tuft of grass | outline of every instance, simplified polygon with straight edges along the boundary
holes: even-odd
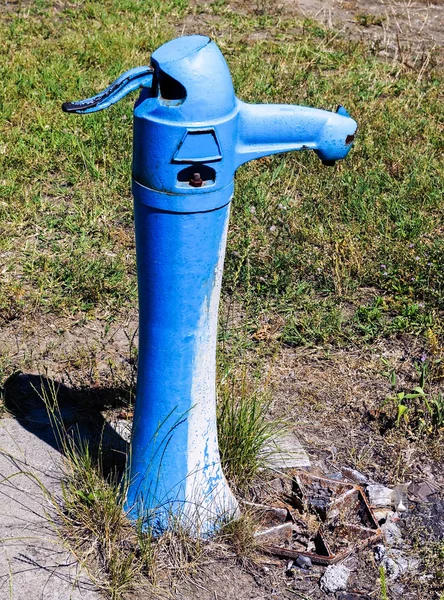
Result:
[[[200,537],[186,525],[179,515],[171,515],[168,529],[161,534],[154,532],[144,518],[134,524],[129,521],[124,506],[128,481],[115,469],[104,468],[107,451],[103,433],[96,438],[86,439],[82,438],[81,427],[66,429],[58,403],[56,385],[49,380],[47,385],[35,390],[45,404],[50,422],[64,458],[63,467],[62,493],[60,497],[46,494],[56,510],[57,519],[53,520],[53,525],[65,544],[88,573],[93,581],[110,600],[122,600],[135,590],[144,590],[159,595],[164,588],[174,586],[179,577],[195,574],[211,549],[211,541]],[[243,559],[250,556],[254,548],[253,539],[252,521],[246,513],[239,521],[225,522],[217,541],[219,548],[229,546]]]
[[[162,586],[171,586],[177,577],[194,573],[199,568],[207,548],[207,543],[183,527],[179,519],[171,519],[171,528],[160,536],[155,534],[141,521],[135,524],[129,522],[123,506],[125,487],[121,481],[106,478],[100,467],[100,457],[93,459],[87,445],[70,449],[66,455],[65,481],[63,488],[61,511],[62,535],[67,545],[81,563],[86,566],[92,579],[106,594],[111,600],[121,600],[136,589],[150,590],[154,594],[161,593]]]
[[[368,27],[372,25],[377,26],[382,26],[385,19],[385,15],[375,15],[371,13],[358,13],[355,17],[356,22],[361,26]]]
[[[218,539],[224,543],[227,543],[234,552],[241,563],[246,566],[254,562],[257,556],[258,545],[254,536],[258,526],[258,522],[257,517],[253,511],[249,511],[247,507],[243,507],[241,516],[234,520],[229,521],[226,525],[224,525],[218,534]]]
[[[85,439],[78,427],[67,429],[58,405],[56,385],[50,383],[46,386],[41,386],[40,396],[45,405],[51,425],[63,456],[63,476],[61,488],[61,498],[49,495],[58,517],[54,525],[63,542],[86,569],[94,582],[112,600],[119,600],[140,581],[141,575],[151,557],[144,551],[148,546],[148,541],[141,535],[137,535],[138,529],[131,526],[126,516],[123,505],[126,482],[121,480],[116,470],[105,475],[102,458],[106,451],[102,434],[98,439]]]
[[[280,420],[271,420],[268,415],[271,401],[268,390],[257,390],[248,379],[246,372],[236,373],[229,369],[221,378],[218,387],[218,430],[219,446],[222,464],[225,474],[231,485],[240,492],[244,492],[252,482],[260,470],[265,467],[267,461],[272,451],[266,452],[269,441],[276,440],[285,429],[285,424]]]
[[[87,442],[81,445],[66,443],[65,448],[65,479],[62,488],[63,534],[75,554],[83,563],[92,552],[101,558],[102,575],[97,582],[97,576],[93,577],[101,588],[107,591],[111,600],[118,600],[124,593],[132,588],[140,576],[143,566],[143,561],[137,547],[136,539],[131,527],[126,518],[122,503],[122,489],[117,480],[105,480],[98,457],[94,459]]]

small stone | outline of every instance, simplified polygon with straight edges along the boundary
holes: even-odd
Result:
[[[439,487],[429,482],[422,482],[416,483],[415,481],[410,487],[409,491],[417,500],[421,502],[425,502],[429,501],[429,497],[435,494],[439,489]]]
[[[277,494],[281,494],[284,492],[291,493],[291,486],[287,491],[287,481],[285,481],[281,478],[276,478],[269,482],[270,489],[271,487]]]
[[[396,580],[400,574],[400,570],[398,564],[390,557],[386,556],[381,562],[381,565],[384,569],[386,573],[388,579],[392,580]]]
[[[312,562],[310,558],[306,556],[302,555],[299,555],[297,559],[295,564],[300,568],[305,569],[307,570],[312,568]]]
[[[349,479],[355,483],[360,484],[364,484],[368,483],[368,479],[365,475],[358,471],[347,467],[343,467],[342,470],[343,474]]]
[[[343,474],[340,472],[334,472],[332,473],[328,473],[326,476],[327,479],[340,481],[344,479]]]
[[[379,563],[384,559],[387,553],[386,550],[385,546],[381,544],[379,544],[374,547],[374,552],[375,560]]]
[[[405,590],[405,586],[404,586],[400,584],[393,584],[391,587],[392,594],[394,594],[396,598],[397,597],[402,598],[404,595]]]
[[[350,576],[350,570],[344,565],[338,564],[340,565],[332,565],[328,566],[320,581],[321,590],[327,593],[333,593],[346,590],[348,580]]]
[[[412,573],[418,570],[420,566],[420,560],[407,556],[402,550],[398,549],[392,549],[390,553],[391,556],[398,566],[401,574],[403,574],[407,572]]]
[[[116,432],[125,442],[129,443],[131,438],[132,422],[125,419],[116,419],[115,421],[109,422],[111,426]]]
[[[409,562],[401,551],[392,550],[391,554],[391,558],[394,560],[398,567],[400,575],[401,574],[406,573],[409,567]]]
[[[262,453],[266,467],[275,471],[281,472],[287,469],[299,468],[305,468],[310,467],[310,460],[307,453],[296,436],[292,432],[288,432],[273,439],[269,440],[262,450]]]
[[[384,509],[375,509],[373,512],[375,516],[376,519],[380,525],[391,519],[395,514],[392,510],[387,508],[382,508]]]
[[[393,493],[391,489],[387,487],[377,484],[371,484],[367,486],[367,492],[370,503],[372,507],[380,508],[378,507],[388,507],[392,506],[393,497]]]
[[[308,539],[306,550],[308,552],[316,553],[316,546],[315,542],[311,539],[309,541]]]
[[[392,549],[388,555],[386,549],[381,543],[374,548],[374,554],[376,562],[382,566],[387,574],[387,578],[394,581],[401,575],[407,572],[407,571],[412,572],[416,571],[419,567],[420,562],[416,559],[407,559],[404,553],[398,549]]]
[[[402,541],[402,536],[400,528],[394,523],[388,520],[380,527],[385,537],[386,541],[388,545],[393,546],[399,545]]]

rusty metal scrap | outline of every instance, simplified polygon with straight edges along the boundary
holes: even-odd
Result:
[[[261,547],[265,552],[284,558],[296,559],[300,555],[309,557],[313,563],[323,565],[334,564],[343,560],[352,553],[359,551],[378,542],[383,536],[374,514],[361,487],[354,484],[311,475],[304,471],[291,471],[282,486],[282,492],[277,495],[276,502],[279,506],[251,505],[262,508],[263,514],[272,514],[276,517],[273,524],[263,519],[263,528],[256,533],[256,539],[262,543]],[[282,522],[276,524],[276,518]]]

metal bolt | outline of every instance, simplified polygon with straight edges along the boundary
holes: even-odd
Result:
[[[193,187],[200,187],[203,185],[203,181],[201,177],[200,173],[194,173],[189,183]]]

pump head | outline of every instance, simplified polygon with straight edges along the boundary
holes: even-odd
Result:
[[[351,148],[358,125],[341,105],[336,113],[297,105],[247,104],[236,98],[227,64],[217,45],[205,36],[193,35],[175,39],[163,45],[152,54],[150,66],[133,69],[124,74],[102,93],[86,100],[62,104],[65,112],[88,113],[107,108],[132,91],[143,88],[134,108],[134,134],[133,177],[136,184],[168,194],[199,194],[223,189],[231,184],[236,170],[243,163],[267,155],[289,151],[312,149],[325,165],[334,165],[335,161],[345,158]]]

